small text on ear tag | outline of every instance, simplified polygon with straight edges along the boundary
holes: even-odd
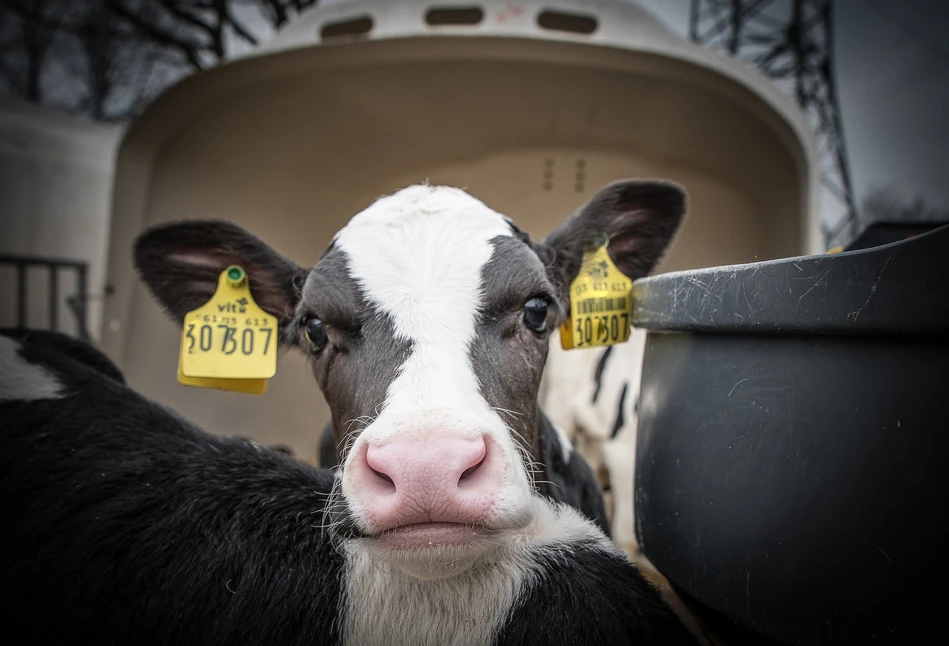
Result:
[[[584,252],[580,270],[570,286],[570,316],[560,327],[561,345],[564,350],[589,348],[626,342],[629,338],[632,306],[632,280],[617,269],[608,253],[606,236],[600,236],[595,247]]]
[[[273,377],[276,371],[278,328],[276,318],[262,310],[252,298],[246,273],[239,266],[230,266],[221,273],[216,291],[208,302],[185,316],[182,332],[178,372],[178,381],[184,385],[262,395],[266,390],[267,380]]]

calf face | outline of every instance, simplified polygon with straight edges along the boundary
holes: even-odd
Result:
[[[159,226],[146,232],[136,244],[135,260],[144,281],[176,320],[211,298],[220,272],[233,263],[245,267],[256,302],[280,320],[282,343],[299,347],[311,358],[314,373],[329,405],[341,450],[338,532],[360,539],[383,558],[418,576],[443,576],[463,570],[495,549],[509,532],[521,530],[532,521],[531,496],[544,492],[537,396],[551,332],[560,324],[569,308],[569,286],[579,269],[583,252],[599,235],[609,238],[609,253],[619,268],[634,279],[652,270],[683,219],[684,194],[667,183],[624,181],[607,186],[542,242],[534,243],[510,220],[457,188],[415,185],[376,201],[339,231],[312,269],[302,269],[241,228],[223,221],[196,221]]]

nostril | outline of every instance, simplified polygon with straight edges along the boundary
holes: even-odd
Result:
[[[395,484],[391,477],[384,473],[375,469],[370,466],[370,469],[376,476],[385,481],[394,487]]]
[[[463,472],[460,477],[459,482],[463,481],[470,477],[480,468],[484,461],[484,457],[476,464],[470,467]]]
[[[393,477],[388,474],[393,473],[391,461],[387,457],[387,453],[379,448],[370,446],[366,450],[364,466],[368,469],[366,476],[371,480],[375,480],[378,486],[387,489],[391,491],[395,491],[396,487]],[[370,472],[375,478],[369,477]]]
[[[444,436],[410,441],[394,441],[366,446],[361,459],[355,458],[352,476],[368,494],[387,497],[393,494],[417,497],[413,493],[424,481],[425,487],[446,492],[454,488],[474,491],[488,485],[486,481],[495,470],[489,466],[496,463],[496,457],[484,437],[473,439]]]
[[[476,476],[479,470],[484,464],[488,456],[487,444],[482,440],[477,446],[474,452],[470,453],[467,460],[469,465],[461,474],[457,484],[461,485]]]

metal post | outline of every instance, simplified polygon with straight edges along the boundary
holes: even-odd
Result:
[[[58,289],[58,267],[54,264],[48,266],[49,272],[48,293],[49,299],[49,312],[50,328],[53,332],[58,330],[58,300],[59,296]]]
[[[88,341],[89,337],[86,325],[87,296],[86,271],[86,267],[84,264],[77,267],[77,301],[78,333],[79,337],[83,340]]]
[[[76,334],[84,340],[90,341],[87,325],[88,293],[87,275],[88,269],[86,262],[64,259],[56,259],[44,257],[8,254],[0,254],[0,266],[14,266],[16,273],[16,327],[22,331],[28,327],[28,270],[32,267],[40,267],[48,271],[47,280],[49,292],[47,299],[49,310],[47,317],[51,331],[59,331],[59,307],[61,300],[59,272],[64,269],[76,271],[76,293],[67,297],[65,301],[68,308],[77,319]]]
[[[22,331],[26,329],[26,303],[27,299],[26,284],[26,277],[27,265],[23,262],[16,262],[17,280],[17,325],[19,330]]]

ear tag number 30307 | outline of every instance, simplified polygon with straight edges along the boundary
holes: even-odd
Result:
[[[628,341],[630,333],[633,281],[617,268],[608,254],[606,236],[599,236],[594,248],[585,250],[580,270],[570,287],[570,315],[560,328],[561,345],[564,350],[592,348],[598,346],[607,346]]]
[[[261,395],[266,391],[267,380],[275,376],[278,335],[277,319],[262,310],[252,298],[246,273],[239,266],[230,266],[220,274],[217,289],[209,301],[185,316],[182,332],[177,381],[183,385]]]

